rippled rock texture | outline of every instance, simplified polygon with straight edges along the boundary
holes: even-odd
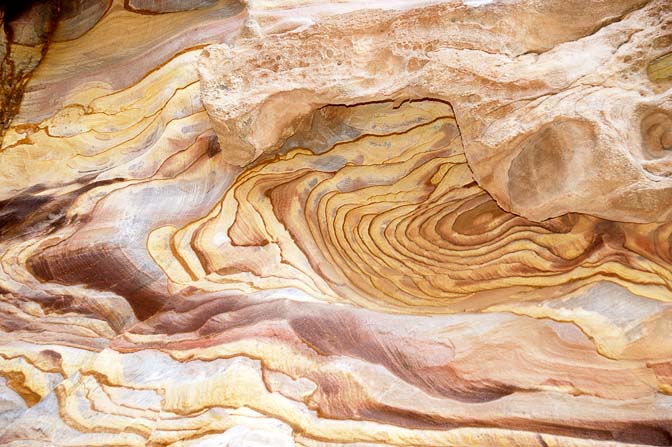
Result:
[[[672,0],[349,1],[289,0],[60,0],[4,6],[1,65],[0,238],[0,446],[222,446],[241,447],[592,446],[672,446]]]

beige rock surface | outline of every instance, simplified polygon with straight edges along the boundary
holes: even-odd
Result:
[[[672,76],[669,70],[672,18],[670,1],[528,1],[484,2],[476,7],[457,1],[402,11],[365,10],[326,18],[312,26],[277,35],[266,35],[253,16],[247,20],[242,38],[233,45],[214,45],[205,50],[199,63],[203,101],[222,143],[230,147],[234,163],[246,165],[264,154],[274,154],[300,123],[321,107],[340,104],[349,105],[385,100],[442,99],[454,108],[467,158],[478,182],[504,209],[537,221],[576,211],[614,220],[638,222],[669,221],[672,198],[670,152],[672,133]]]

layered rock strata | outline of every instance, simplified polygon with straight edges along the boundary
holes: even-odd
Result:
[[[672,3],[668,1],[398,1],[392,2],[67,0],[35,4],[6,20],[4,29],[42,30],[30,47],[37,59],[6,52],[2,70],[4,132],[0,161],[0,445],[15,446],[510,446],[672,446],[672,210],[669,149],[672,142]],[[29,44],[26,33],[12,32],[5,49]]]

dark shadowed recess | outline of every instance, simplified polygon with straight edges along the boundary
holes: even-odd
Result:
[[[44,7],[60,8],[61,0],[0,0],[0,8],[4,13],[4,19],[3,24],[7,30],[7,23],[13,21],[27,12],[33,7],[37,5]]]
[[[0,18],[6,46],[0,49],[0,126],[0,145],[6,131],[19,108],[26,85],[31,75],[45,54],[57,24],[61,9],[61,0],[0,0]],[[39,48],[41,56],[37,59],[22,52],[12,52],[12,46],[19,45]]]
[[[71,222],[66,222],[65,215],[74,200],[86,192],[94,188],[116,183],[123,180],[119,178],[89,183],[90,178],[84,178],[79,181],[83,186],[75,191],[59,196],[54,196],[46,194],[39,194],[46,190],[43,185],[35,185],[21,194],[6,200],[0,201],[0,237],[6,238],[22,236],[39,232],[52,232]]]

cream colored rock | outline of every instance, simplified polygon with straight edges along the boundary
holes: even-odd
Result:
[[[202,98],[221,142],[233,163],[244,166],[266,154],[273,154],[317,110],[327,105],[354,105],[373,101],[433,98],[446,101],[454,108],[469,164],[479,184],[505,209],[537,221],[575,211],[621,221],[654,222],[672,220],[672,151],[672,78],[664,62],[671,49],[672,1],[544,1],[521,0],[513,2],[448,2],[400,11],[365,10],[323,18],[289,33],[266,35],[251,15],[240,37],[233,45],[214,45],[205,49],[199,63]]]

